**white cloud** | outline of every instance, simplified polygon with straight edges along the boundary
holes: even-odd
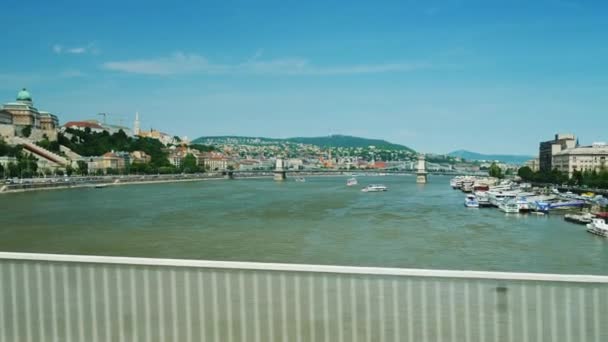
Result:
[[[53,52],[57,54],[95,54],[99,53],[99,50],[94,43],[89,43],[88,45],[84,46],[69,47],[65,47],[59,44],[54,44],[52,47]]]
[[[334,66],[317,66],[302,58],[289,58],[266,60],[260,60],[263,51],[259,50],[247,62],[232,64],[218,64],[212,63],[200,55],[177,52],[170,56],[152,59],[145,59],[107,62],[102,65],[104,69],[129,73],[166,76],[171,75],[191,73],[210,74],[259,74],[282,75],[333,75],[366,74],[392,72],[407,72],[431,67],[430,63],[418,62],[404,62]]]

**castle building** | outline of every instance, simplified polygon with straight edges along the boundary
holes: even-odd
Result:
[[[57,129],[59,125],[57,116],[45,111],[39,111],[34,105],[31,94],[24,88],[18,93],[15,102],[5,103],[0,109],[0,136],[9,138],[13,136],[23,136],[23,130],[27,127],[31,128],[31,132],[29,138],[32,140],[41,140],[45,136],[50,140],[57,140]]]

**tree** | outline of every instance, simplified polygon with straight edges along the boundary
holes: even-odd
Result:
[[[534,176],[534,172],[533,171],[530,167],[526,166],[519,168],[517,173],[519,177],[520,177],[524,180],[528,181],[532,180]]]
[[[30,136],[32,132],[32,128],[29,124],[28,126],[24,127],[21,132],[24,137],[26,137],[26,138]]]
[[[196,159],[193,154],[188,153],[184,158],[182,162],[181,167],[182,171],[188,173],[193,173],[198,171],[198,167]]]
[[[82,175],[86,175],[88,172],[88,165],[85,161],[81,160],[79,160],[78,162],[77,160],[78,172],[78,173]]]
[[[489,176],[497,178],[503,178],[502,171],[498,165],[494,162],[493,162],[490,167],[489,170]]]

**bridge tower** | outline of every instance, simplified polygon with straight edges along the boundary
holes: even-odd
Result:
[[[274,173],[274,180],[277,181],[282,181],[286,180],[286,173],[284,160],[281,158],[277,158]]]
[[[427,175],[425,158],[423,154],[418,155],[417,171],[416,176],[417,174],[417,178],[416,180],[418,184],[423,184],[427,183]]]

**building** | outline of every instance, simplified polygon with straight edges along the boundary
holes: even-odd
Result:
[[[9,164],[17,164],[18,161],[16,157],[8,156],[0,156],[0,166],[4,167],[5,170],[7,168]]]
[[[599,171],[607,167],[608,147],[607,143],[595,143],[590,146],[585,146],[566,149],[556,153],[553,157],[552,163],[554,168],[564,173],[567,173],[571,178],[575,170],[583,172],[588,171]]]
[[[134,151],[130,153],[130,157],[131,163],[135,164],[136,163],[142,164],[146,164],[151,162],[151,156],[146,153],[143,151]]]
[[[89,128],[91,132],[98,133],[100,133],[104,131],[104,129],[99,123],[90,121],[70,121],[63,125],[64,128],[68,128],[78,130],[85,131],[85,129]]]
[[[539,152],[539,170],[542,172],[548,172],[553,169],[552,162],[553,156],[557,153],[563,150],[575,148],[577,143],[575,135],[571,134],[556,134],[554,140],[546,141],[540,143]]]
[[[116,154],[115,152],[108,152],[100,157],[86,157],[89,174],[90,173],[96,173],[101,172],[106,173],[110,169],[118,171],[124,170],[126,165],[124,156]]]
[[[229,160],[223,155],[219,153],[210,152],[208,153],[201,153],[199,158],[201,158],[199,163],[205,170],[214,171],[222,171],[227,169],[229,164]]]
[[[0,110],[0,124],[7,125],[11,125],[13,124],[12,115],[9,111],[4,110]]]
[[[142,137],[155,139],[158,140],[165,145],[167,145],[175,143],[173,137],[168,134],[152,129],[149,131],[140,131],[138,135],[138,136]]]
[[[535,172],[539,171],[539,158],[535,158],[530,160],[525,163],[525,166],[529,167],[533,172]]]
[[[5,103],[0,109],[0,127],[0,135],[7,137],[11,137],[16,135],[23,136],[23,130],[27,127],[31,128],[31,132],[28,137],[32,140],[41,140],[44,138],[53,141],[57,139],[57,129],[59,125],[57,116],[48,112],[38,110],[34,105],[31,94],[24,88],[18,92],[15,102]]]

